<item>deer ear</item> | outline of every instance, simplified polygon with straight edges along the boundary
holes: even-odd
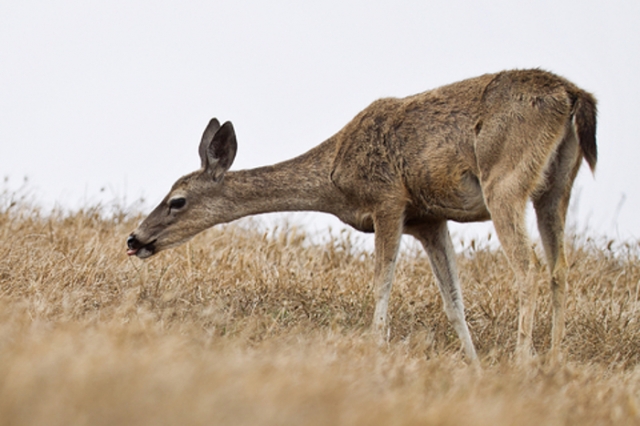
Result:
[[[214,181],[219,181],[227,170],[232,166],[237,150],[237,142],[235,132],[232,123],[227,121],[216,131],[206,149],[206,153],[207,163],[205,168],[211,175]]]
[[[219,122],[216,118],[212,118],[205,129],[203,133],[201,141],[199,147],[199,154],[201,161],[201,165],[202,169],[206,169],[208,164],[207,151],[208,147],[216,133],[221,127]]]

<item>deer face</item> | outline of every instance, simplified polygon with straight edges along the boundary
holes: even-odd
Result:
[[[214,117],[204,131],[199,150],[202,165],[201,169],[178,179],[167,196],[162,201],[127,239],[128,255],[135,255],[141,258],[147,258],[162,250],[175,246],[187,241],[200,232],[216,224],[215,201],[222,191],[224,183],[224,175],[234,160],[237,148],[235,133],[230,121],[221,126]]]

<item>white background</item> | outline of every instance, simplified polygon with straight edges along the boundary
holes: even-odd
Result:
[[[199,167],[197,148],[202,130],[211,117],[234,121],[240,147],[233,169],[252,167],[280,161],[301,153],[331,136],[372,101],[382,96],[405,96],[476,75],[512,68],[540,67],[562,75],[595,94],[599,101],[598,141],[599,161],[595,180],[584,166],[577,181],[571,220],[581,230],[628,240],[640,235],[638,171],[640,167],[637,124],[640,111],[640,4],[637,0],[467,1],[319,1],[315,2],[251,1],[215,2],[195,1],[5,1],[0,1],[0,176],[7,178],[4,188],[17,189],[28,176],[28,189],[42,206],[70,208],[119,200],[127,204],[144,197],[146,210],[159,202],[176,178]],[[319,227],[337,226],[323,215],[296,216]]]

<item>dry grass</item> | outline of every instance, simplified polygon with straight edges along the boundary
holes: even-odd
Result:
[[[289,228],[266,234],[254,228],[234,225],[209,230],[186,245],[145,262],[125,257],[124,240],[138,220],[117,213],[106,219],[99,209],[44,216],[20,203],[10,208],[6,202],[0,213],[0,424],[22,425],[115,424],[345,425],[434,424],[443,425],[640,424],[640,327],[637,318],[640,273],[637,247],[624,245],[613,251],[605,242],[572,240],[568,254],[571,267],[565,366],[550,370],[539,356],[531,365],[516,365],[511,359],[515,341],[517,305],[512,275],[501,252],[483,248],[468,249],[458,258],[469,320],[484,368],[480,372],[466,365],[459,351],[459,342],[446,320],[425,254],[409,249],[401,257],[391,301],[391,336],[388,346],[380,349],[366,333],[373,309],[371,255],[355,246],[347,233],[324,244],[310,244],[303,233]],[[547,287],[541,284],[534,345],[542,355],[548,349],[550,321]],[[540,266],[540,282],[544,283],[545,271]]]

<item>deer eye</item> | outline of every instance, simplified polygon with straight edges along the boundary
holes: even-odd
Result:
[[[186,205],[186,199],[182,197],[177,197],[179,198],[174,198],[169,201],[169,208],[178,210],[182,208]]]

